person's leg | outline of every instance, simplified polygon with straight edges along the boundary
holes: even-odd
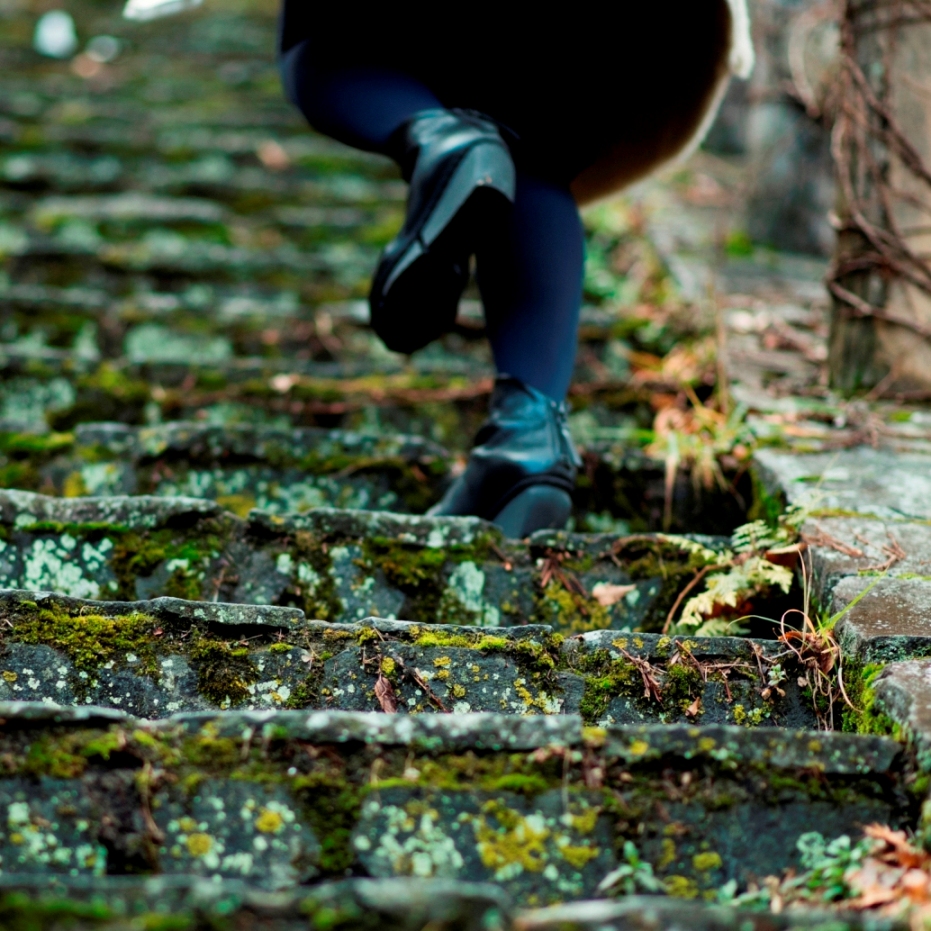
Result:
[[[286,94],[316,130],[357,148],[384,153],[393,134],[416,113],[442,107],[440,101],[428,87],[409,75],[387,68],[360,65],[341,68],[331,68],[317,64],[309,39],[284,52],[280,66]]]
[[[514,207],[505,224],[482,242],[477,253],[478,281],[483,299],[487,329],[497,370],[517,378],[558,402],[564,401],[570,383],[575,359],[584,263],[584,236],[578,209],[568,187],[518,173]]]

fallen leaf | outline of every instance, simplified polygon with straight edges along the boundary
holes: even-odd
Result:
[[[882,841],[889,846],[892,850],[882,854],[883,859],[904,867],[928,867],[931,862],[931,855],[910,843],[905,832],[893,830],[885,826],[877,824],[871,824],[866,827],[864,832],[869,837]]]
[[[636,589],[636,585],[618,585],[604,582],[600,582],[594,586],[591,593],[593,598],[603,607],[610,607],[614,605],[627,595]]]
[[[383,711],[387,713],[393,713],[397,712],[398,704],[396,694],[391,683],[383,674],[379,673],[374,689],[375,695]]]
[[[686,715],[693,718],[697,717],[701,709],[700,705],[701,701],[700,697],[696,697],[694,701],[689,705],[685,712]]]
[[[281,171],[286,169],[290,166],[291,161],[285,149],[276,140],[266,140],[257,147],[256,154],[259,159],[266,168],[275,171]]]

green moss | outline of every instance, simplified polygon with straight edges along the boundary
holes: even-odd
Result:
[[[295,563],[299,565],[303,563],[311,569],[315,580],[312,584],[299,584],[294,591],[299,605],[309,618],[334,621],[339,619],[343,611],[343,604],[338,594],[333,574],[332,562],[326,541],[316,538],[311,532],[299,531],[294,534],[291,550]]]
[[[751,474],[753,497],[747,516],[748,521],[762,520],[772,527],[777,526],[779,519],[785,511],[786,505],[784,496],[780,494],[775,495],[770,492],[761,478],[757,469],[751,469]]]
[[[163,530],[150,532],[128,531],[118,535],[115,541],[110,563],[117,582],[117,590],[113,595],[122,600],[132,600],[136,598],[136,579],[140,576],[150,576],[168,557],[168,552],[173,536],[172,531]]]
[[[132,377],[112,363],[104,362],[95,371],[77,378],[75,384],[77,395],[75,402],[67,409],[49,412],[46,419],[54,430],[69,430],[83,422],[116,421],[126,423],[143,423],[145,406],[151,397],[151,385],[143,379]]]
[[[704,689],[704,684],[701,673],[694,666],[683,663],[666,667],[663,683],[663,699],[664,705],[671,705],[676,707],[680,712],[684,712],[691,705],[695,698],[701,695]]]
[[[249,688],[259,680],[259,674],[247,647],[234,646],[227,642],[204,637],[195,639],[190,648],[189,654],[198,678],[198,692],[211,703],[221,707],[234,707],[247,701],[251,694]]]
[[[363,542],[363,551],[367,560],[382,570],[389,584],[404,591],[417,591],[426,583],[435,583],[447,560],[446,550],[441,548],[429,548],[417,545],[410,545],[382,537],[372,537]]]
[[[623,563],[626,572],[632,581],[658,580],[659,589],[639,623],[639,629],[645,632],[657,632],[662,629],[667,615],[683,587],[694,577],[696,571],[707,564],[707,559],[698,548],[688,545],[686,541],[678,542],[675,537],[662,535],[653,537],[637,535],[621,541],[613,555]]]
[[[842,711],[842,730],[848,732],[886,736],[898,734],[899,728],[891,718],[876,705],[876,698],[873,684],[885,668],[885,664],[877,663],[861,664],[847,661],[844,666],[843,674],[845,690],[850,701],[850,705],[844,704]]]
[[[438,498],[439,481],[448,471],[447,463],[438,457],[425,457],[413,463],[399,456],[374,455],[368,456],[339,452],[326,455],[313,451],[301,459],[298,467],[304,472],[314,475],[375,475],[382,478],[387,486],[396,493],[407,511],[420,514]]]
[[[634,702],[642,699],[643,693],[642,680],[635,666],[625,659],[612,660],[606,651],[596,651],[590,658],[592,665],[599,664],[601,673],[586,675],[583,697],[580,703],[580,713],[586,725],[593,725],[603,718],[611,701],[615,698],[624,695]]]
[[[325,771],[297,777],[291,785],[320,841],[321,848],[318,864],[323,875],[342,876],[354,865],[355,853],[351,845],[352,834],[359,819],[364,792],[338,775]]]
[[[6,931],[44,931],[51,928],[85,928],[101,925],[110,926],[110,922],[118,920],[111,908],[98,898],[87,901],[70,899],[60,893],[49,892],[39,895],[30,892],[11,891],[0,894],[0,926]],[[139,922],[138,927],[147,931],[186,931],[194,926],[194,918],[172,918],[176,923],[173,927],[167,928],[156,923],[162,916],[154,914],[134,916],[133,922]]]
[[[610,611],[592,598],[586,598],[565,588],[557,581],[553,579],[536,598],[537,607],[535,612],[537,622],[548,624],[564,634],[572,634],[604,629],[611,626]]]
[[[144,612],[111,617],[97,614],[73,614],[56,604],[47,608],[22,611],[16,615],[11,638],[23,643],[46,645],[64,653],[74,665],[76,670],[93,677],[104,664],[111,663],[118,668],[132,667],[134,671],[157,680],[160,672],[158,660],[158,639],[153,635],[159,623]],[[78,692],[86,688],[86,680],[78,678],[73,685]],[[136,662],[130,664],[126,658],[130,655],[136,656]]]
[[[363,556],[357,563],[370,571],[381,570],[389,584],[408,596],[404,607],[405,617],[415,621],[469,626],[481,621],[447,590],[445,569],[468,560],[479,565],[487,559],[494,540],[493,534],[481,534],[470,544],[452,543],[444,547],[429,547],[380,536],[367,538],[362,542]]]

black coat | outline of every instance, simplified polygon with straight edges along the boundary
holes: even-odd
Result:
[[[709,126],[732,72],[745,77],[753,65],[745,0],[675,0],[638,4],[616,2],[599,13],[597,30],[592,30],[591,16],[548,15],[533,7],[504,3],[496,7],[453,4],[316,3],[311,0],[284,0],[280,37],[281,52],[307,41],[314,65],[322,70],[369,66],[402,71],[423,81],[447,105],[480,110],[511,129],[519,137],[515,156],[526,165],[570,182],[579,201],[589,201],[625,186],[695,147]]]

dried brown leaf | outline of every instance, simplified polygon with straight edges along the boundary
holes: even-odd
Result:
[[[614,605],[627,595],[636,590],[636,585],[620,585],[604,582],[600,582],[593,587],[591,594],[594,599],[603,607],[610,607]]]
[[[375,696],[384,712],[389,713],[397,713],[398,705],[397,697],[394,688],[389,680],[381,673],[379,673],[374,689]]]

